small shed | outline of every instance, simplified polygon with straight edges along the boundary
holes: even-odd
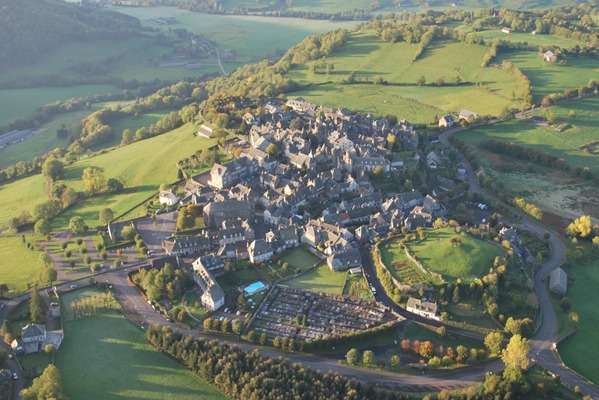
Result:
[[[544,60],[551,63],[552,62],[554,61],[555,53],[551,52],[553,51],[547,50],[543,55]]]
[[[549,276],[549,290],[554,293],[560,295],[565,295],[567,288],[567,275],[565,271],[561,268],[557,268],[551,272]]]

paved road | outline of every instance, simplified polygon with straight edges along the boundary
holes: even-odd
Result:
[[[478,183],[475,173],[467,161],[458,153],[459,160],[467,167],[467,176],[470,186],[469,190],[478,193],[507,207],[515,214],[520,216],[521,220],[520,224],[513,224],[516,228],[528,230],[541,237],[546,232],[550,233],[549,243],[551,248],[551,254],[534,276],[534,287],[538,298],[541,315],[541,322],[535,334],[529,343],[531,348],[529,355],[531,359],[535,359],[537,363],[552,373],[559,375],[562,383],[571,388],[578,386],[581,392],[590,396],[595,399],[599,399],[599,387],[574,372],[563,364],[554,350],[554,344],[557,339],[557,321],[546,283],[546,279],[551,271],[563,264],[566,247],[555,232],[548,229],[532,219],[517,209],[505,204],[500,200],[486,192]],[[452,134],[463,130],[463,128],[453,128],[442,133],[438,138],[443,145],[449,146],[448,138]]]

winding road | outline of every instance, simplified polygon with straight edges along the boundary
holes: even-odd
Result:
[[[582,393],[590,396],[594,399],[599,399],[599,387],[566,366],[558,356],[555,344],[557,340],[557,320],[547,287],[546,280],[551,271],[560,266],[564,261],[566,247],[557,234],[536,222],[519,210],[504,203],[500,200],[486,192],[479,184],[474,171],[470,165],[458,151],[459,160],[467,167],[467,176],[470,191],[481,194],[485,197],[505,206],[513,213],[520,216],[521,222],[516,224],[510,223],[519,230],[527,230],[541,237],[546,233],[550,234],[549,243],[551,250],[551,254],[534,276],[534,286],[538,301],[541,315],[541,322],[534,335],[529,342],[531,348],[529,356],[545,369],[554,374],[559,375],[562,383],[572,389],[578,386]],[[447,130],[439,135],[440,142],[446,146],[451,147],[448,141],[450,135],[464,130],[464,128],[457,127]],[[495,120],[490,123],[499,122]]]

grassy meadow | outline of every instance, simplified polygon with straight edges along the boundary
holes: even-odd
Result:
[[[36,281],[40,272],[44,267],[40,257],[41,252],[29,250],[22,241],[21,237],[7,237],[0,237],[0,254],[3,254],[0,258],[0,283],[4,283],[8,285],[9,289],[8,295],[11,296],[23,292],[27,290],[27,283]],[[34,243],[30,238],[29,240]]]
[[[589,307],[588,301],[595,296],[597,285],[599,285],[599,258],[595,254],[594,261],[581,265],[577,264],[567,269],[568,277],[568,291],[567,295],[572,301],[571,311],[578,313],[580,320],[577,332],[574,336],[564,342],[559,348],[559,353],[566,364],[570,367],[595,383],[599,383],[599,348],[595,346],[599,324],[599,314],[596,307]],[[562,313],[561,309],[557,309],[556,313]]]
[[[226,399],[226,397],[186,369],[150,347],[145,340],[143,331],[116,312],[73,320],[67,311],[68,304],[78,298],[87,297],[97,293],[91,289],[83,289],[63,295],[63,313],[66,317],[64,324],[65,339],[56,355],[56,362],[63,376],[63,388],[68,397],[76,399],[92,398],[147,399]]]
[[[300,276],[284,282],[283,284],[298,288],[306,289],[318,292],[322,292],[336,294],[342,294],[347,272],[332,272],[324,262],[323,264]]]
[[[447,280],[454,281],[458,279],[469,282],[475,278],[482,278],[493,264],[494,258],[503,254],[502,250],[496,245],[483,241],[463,232],[458,234],[453,228],[442,228],[438,229],[425,231],[426,237],[423,241],[408,242],[407,245],[414,256],[426,269],[440,274]],[[388,242],[382,247],[382,258],[389,268],[395,262],[403,260],[405,256],[397,253],[400,251],[397,240]],[[459,236],[462,240],[461,246],[453,247],[449,239],[454,236]]]
[[[374,112],[378,114],[392,113],[418,123],[428,123],[435,114],[440,115],[449,111],[458,112],[464,108],[475,111],[482,115],[496,115],[506,106],[516,105],[524,93],[511,75],[497,68],[481,68],[480,63],[488,48],[482,46],[446,41],[434,41],[414,63],[412,60],[418,46],[414,44],[383,42],[371,32],[352,32],[341,49],[325,59],[326,63],[332,63],[335,67],[329,75],[311,73],[307,65],[295,66],[286,76],[310,87],[297,92],[291,93],[289,97],[301,96],[316,103],[332,106],[344,106],[362,112]],[[417,87],[416,80],[423,75],[429,85]],[[370,82],[379,77],[386,81],[386,85],[375,85]],[[357,83],[351,84],[344,83],[353,72]],[[441,77],[447,85],[438,87],[434,84]],[[457,76],[463,82],[460,86],[453,85]]]
[[[530,80],[532,86],[533,98],[534,102],[539,102],[543,97],[552,93],[562,92],[567,89],[575,89],[584,84],[586,85],[590,80],[599,78],[599,66],[596,59],[581,56],[577,57],[567,57],[565,65],[545,62],[536,52],[524,51],[514,51],[508,52],[500,53],[496,59],[499,64],[505,60],[509,60],[525,74]]]
[[[187,11],[174,7],[162,6],[158,7],[107,7],[116,11],[137,17],[145,25],[166,30],[172,28],[184,28],[195,34],[201,34],[214,41],[220,50],[229,49],[234,50],[237,54],[235,61],[224,63],[226,72],[231,72],[240,65],[274,55],[280,49],[286,50],[310,35],[329,31],[342,27],[351,29],[357,22],[333,22],[326,20],[313,20],[297,18],[285,18],[250,16],[239,16],[206,14]],[[149,23],[148,19],[160,17],[175,17],[178,23],[162,27]]]
[[[189,156],[199,149],[206,149],[216,144],[216,139],[210,140],[194,137],[195,128],[191,125],[186,125],[171,132],[91,157],[83,158],[65,169],[65,178],[61,182],[81,193],[84,189],[81,177],[84,168],[91,167],[101,170],[107,178],[120,178],[125,182],[126,190],[119,194],[108,194],[81,200],[53,221],[53,228],[58,229],[65,229],[71,216],[80,215],[90,227],[99,225],[98,214],[101,209],[110,208],[117,215],[129,209],[156,192],[161,184],[174,182],[177,178],[175,162]],[[8,219],[25,210],[32,212],[36,205],[46,201],[44,190],[44,178],[40,175],[35,175],[0,186],[0,193],[5,200],[5,206],[0,211],[0,226],[6,226]]]
[[[67,87],[50,87],[15,89],[0,89],[0,125],[5,124],[32,113],[38,108],[44,105],[60,100],[92,96],[98,94],[118,93],[122,90],[112,84],[104,84],[102,85],[83,85]],[[44,72],[40,68],[40,73]]]
[[[512,142],[552,154],[564,159],[571,166],[588,166],[595,175],[599,174],[599,155],[583,151],[582,145],[599,140],[596,130],[596,122],[599,118],[599,98],[594,97],[585,99],[567,102],[551,108],[557,119],[566,123],[567,127],[559,132],[550,127],[539,126],[519,121],[512,121],[469,130],[459,133],[459,137],[469,143],[473,151],[477,153],[486,173],[510,187],[515,195],[522,196],[540,206],[542,210],[572,219],[584,214],[589,215],[599,215],[599,196],[595,188],[587,182],[574,179],[567,174],[556,170],[544,168],[524,162],[518,162],[513,159],[481,151],[477,146],[482,140],[493,138]],[[574,118],[568,116],[573,110],[576,114]],[[546,111],[539,111],[538,115],[543,115]]]
[[[307,250],[301,247],[297,247],[285,253],[281,258],[282,261],[289,263],[290,266],[304,270],[310,267],[320,260],[314,255]]]

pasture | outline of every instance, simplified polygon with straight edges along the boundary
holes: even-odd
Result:
[[[149,399],[198,399],[226,399],[226,397],[186,369],[150,347],[146,342],[142,331],[117,312],[88,317],[78,320],[66,319],[64,325],[65,339],[56,356],[56,362],[63,376],[63,387],[68,397],[79,399],[90,398]],[[62,295],[63,315],[68,315],[67,309],[69,304],[77,298],[90,296],[96,292],[91,289],[85,289]]]
[[[329,31],[342,27],[350,29],[358,22],[333,22],[326,20],[313,20],[297,18],[283,18],[271,17],[220,15],[191,12],[174,7],[162,6],[158,7],[106,7],[116,11],[136,17],[145,25],[157,28],[147,20],[162,16],[176,18],[177,23],[163,27],[164,31],[171,28],[183,28],[195,34],[201,34],[214,41],[220,50],[231,49],[238,54],[233,63],[225,62],[225,71],[230,72],[243,64],[276,55],[277,50],[286,50],[310,35]]]
[[[47,87],[35,88],[13,89],[0,89],[0,125],[6,124],[17,119],[33,113],[38,108],[44,105],[60,100],[66,100],[72,98],[88,97],[97,94],[117,93],[122,90],[112,84],[103,84],[101,85],[82,85],[67,87]],[[40,73],[44,72],[40,68]]]
[[[116,194],[106,194],[81,200],[53,221],[53,226],[57,229],[65,229],[71,217],[77,215],[83,217],[89,227],[99,225],[98,214],[101,209],[111,208],[116,215],[128,210],[157,192],[160,184],[174,182],[177,178],[175,162],[189,156],[199,149],[206,149],[216,144],[216,139],[210,140],[194,137],[195,128],[191,125],[186,125],[171,132],[138,142],[115,150],[79,160],[65,169],[65,178],[61,182],[81,193],[84,189],[81,178],[83,170],[88,166],[101,170],[107,178],[121,178],[125,183],[125,192]],[[19,214],[23,209],[32,212],[36,205],[46,201],[44,190],[44,178],[39,174],[0,186],[0,193],[6,201],[5,206],[0,211],[0,226],[6,226],[9,218]]]
[[[597,60],[590,58],[581,56],[577,57],[567,57],[565,65],[554,63],[546,63],[536,52],[524,51],[514,51],[510,52],[503,52],[498,55],[496,59],[497,64],[505,60],[509,60],[525,74],[530,80],[532,86],[533,100],[538,103],[543,97],[552,93],[562,92],[567,89],[576,89],[583,84],[587,85],[590,80],[599,78],[599,74]]]
[[[486,40],[491,40],[497,38],[504,40],[509,40],[514,43],[518,42],[541,46],[558,46],[564,48],[570,48],[576,45],[582,45],[584,44],[573,39],[566,39],[547,34],[540,34],[532,35],[531,32],[513,32],[509,34],[501,32],[501,29],[491,29],[470,33],[473,35],[479,36]],[[469,27],[460,27],[463,29],[457,28],[464,32],[470,32]]]
[[[346,276],[346,272],[332,272],[324,262],[323,264],[295,278],[284,282],[283,284],[302,289],[306,289],[318,292],[322,292],[336,294],[342,294]]]
[[[39,251],[30,251],[22,241],[21,237],[7,237],[0,237],[0,254],[3,254],[0,258],[0,282],[8,285],[9,289],[8,296],[12,296],[27,291],[27,284],[32,282],[37,281],[40,271],[45,267],[41,260]],[[30,238],[25,238],[33,244],[36,242]]]
[[[480,68],[480,62],[488,49],[482,46],[446,41],[433,42],[416,61],[412,60],[418,46],[413,44],[383,42],[371,32],[351,32],[341,50],[325,58],[325,62],[334,64],[334,69],[328,74],[318,74],[311,72],[307,65],[294,66],[286,76],[310,87],[297,92],[290,93],[288,97],[301,96],[316,103],[331,106],[344,106],[357,111],[384,114],[388,112],[418,123],[428,123],[434,115],[451,111],[458,112],[464,108],[476,111],[482,115],[497,115],[505,106],[517,106],[524,93],[512,76],[497,67]],[[415,82],[423,75],[428,85],[418,86]],[[374,84],[375,79],[383,79],[387,84]],[[354,83],[347,84],[350,74],[354,74]],[[437,87],[436,81],[441,78],[446,84]],[[453,84],[457,78],[461,81],[460,85]]]
[[[552,154],[563,159],[571,166],[589,167],[595,175],[599,174],[599,155],[584,150],[584,145],[597,140],[596,122],[599,118],[599,98],[593,97],[585,99],[567,102],[550,108],[558,120],[567,123],[567,128],[559,132],[550,127],[539,126],[519,121],[512,121],[469,130],[459,133],[459,137],[469,143],[473,151],[477,153],[486,173],[509,186],[516,195],[523,196],[546,211],[572,219],[584,214],[591,215],[598,215],[597,203],[599,198],[595,189],[586,182],[572,178],[567,174],[556,170],[544,168],[525,162],[515,162],[512,158],[482,151],[477,147],[480,141],[491,138],[508,141]],[[573,110],[576,114],[574,118],[568,116]],[[544,111],[540,111],[536,114],[543,115]]]
[[[562,344],[559,348],[559,353],[566,364],[570,367],[595,383],[599,383],[599,348],[595,346],[597,334],[599,327],[599,315],[596,307],[589,307],[588,301],[594,297],[599,283],[599,260],[596,256],[594,261],[584,264],[573,265],[567,269],[568,277],[568,291],[567,296],[571,299],[572,307],[570,311],[578,313],[580,320],[576,334]],[[557,309],[556,313],[562,313],[561,309]]]

